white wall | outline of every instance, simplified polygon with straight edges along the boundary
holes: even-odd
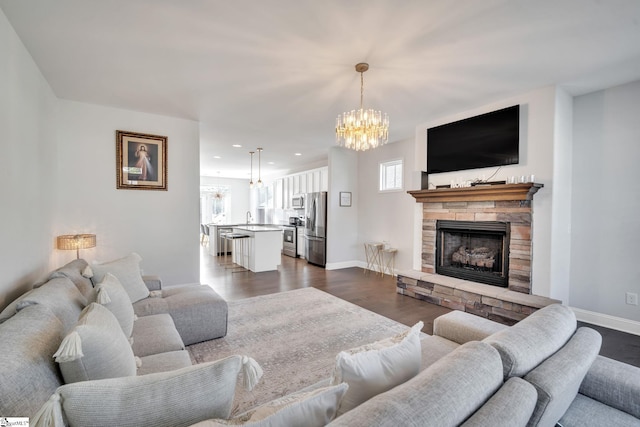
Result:
[[[557,292],[551,286],[551,240],[553,180],[554,176],[554,154],[556,103],[556,87],[546,87],[507,99],[453,115],[435,118],[417,126],[414,153],[416,153],[416,171],[426,170],[426,130],[431,127],[470,117],[510,106],[520,103],[520,161],[518,165],[503,166],[491,180],[505,180],[510,176],[517,176],[534,174],[536,183],[541,183],[545,186],[535,194],[533,201],[533,239],[532,292],[539,295],[554,297]],[[429,183],[435,185],[449,184],[453,180],[472,180],[483,177],[489,178],[498,168],[484,168],[471,170],[436,174],[429,176]],[[420,269],[420,245],[414,245],[414,269]],[[421,236],[420,222],[415,217],[414,236]],[[415,209],[415,215],[421,216],[421,210]]]
[[[329,176],[327,216],[327,269],[335,269],[356,266],[359,253],[358,229],[360,198],[358,182],[358,157],[357,152],[335,146],[329,149],[328,164]],[[345,191],[352,193],[352,207],[339,206],[339,193]]]
[[[82,251],[81,256],[88,260],[111,260],[135,252],[141,254],[144,273],[161,275],[165,284],[198,282],[199,273],[199,127],[197,122],[89,104],[61,100],[59,104],[58,149],[55,158],[60,165],[57,184],[58,188],[55,206],[54,230],[56,234],[95,233],[97,237],[97,247]],[[116,189],[116,130],[121,130],[167,136],[167,166],[168,170],[167,191],[134,190]],[[61,265],[75,257],[73,251],[56,251],[57,265]]]
[[[56,149],[56,98],[22,43],[8,22],[4,13],[0,11],[0,201],[0,269],[2,276],[0,283],[0,309],[43,277],[53,265],[50,259],[54,244],[52,228],[52,203],[56,195],[56,163],[54,154]]]
[[[569,289],[570,285],[571,231],[572,154],[573,142],[572,132],[573,126],[573,98],[562,89],[557,89],[556,94],[556,105],[554,121],[553,179],[552,210],[552,217],[550,251],[550,283],[551,297],[561,300],[566,304],[571,304]],[[534,221],[534,234],[537,226]],[[537,201],[534,195],[534,206]]]
[[[358,158],[358,187],[359,199],[358,232],[359,238],[358,259],[365,262],[364,242],[379,242],[386,241],[393,247],[398,249],[395,260],[395,266],[396,270],[412,269],[413,257],[413,243],[415,238],[413,226],[414,209],[416,204],[415,199],[405,191],[416,189],[412,173],[415,167],[414,144],[413,138],[402,141],[388,144],[378,148],[361,153]],[[379,192],[379,163],[397,159],[403,159],[403,190],[390,192]]]
[[[572,306],[591,311],[633,320],[640,321],[640,306],[625,305],[625,292],[640,293],[640,280],[638,240],[640,236],[640,192],[638,184],[640,155],[640,80],[632,83],[577,97],[574,102],[572,201],[571,266],[570,301]]]

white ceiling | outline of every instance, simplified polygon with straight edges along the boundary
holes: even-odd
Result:
[[[574,95],[640,79],[640,1],[636,0],[230,0],[55,0],[0,0],[0,6],[59,98],[195,120],[201,123],[201,175],[249,178],[249,151],[262,146],[262,176],[299,169],[327,158],[328,148],[335,144],[334,131],[336,114],[359,107],[360,86],[354,64],[368,61],[371,69],[365,73],[364,107],[386,111],[391,119],[390,142],[413,137],[417,124],[546,85],[560,84]]]

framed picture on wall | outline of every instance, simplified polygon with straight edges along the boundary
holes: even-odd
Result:
[[[340,206],[349,207],[352,205],[352,193],[350,192],[340,192],[339,195],[339,204]]]
[[[167,190],[167,137],[117,130],[116,135],[116,157],[117,189],[162,190]]]

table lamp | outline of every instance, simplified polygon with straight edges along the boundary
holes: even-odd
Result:
[[[82,249],[91,248],[96,246],[96,234],[77,234],[75,235],[65,235],[57,236],[57,248],[63,250],[71,250],[76,249],[77,259],[79,259],[79,250]]]

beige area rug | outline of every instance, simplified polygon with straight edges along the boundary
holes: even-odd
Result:
[[[246,355],[254,358],[264,369],[264,377],[252,392],[245,391],[240,385],[237,389],[233,411],[234,416],[246,410],[303,388],[330,377],[336,356],[340,351],[382,339],[406,331],[408,327],[314,288],[306,288],[291,291],[229,302],[228,333],[226,337],[192,345],[188,347],[193,363],[213,361],[235,354]]]

